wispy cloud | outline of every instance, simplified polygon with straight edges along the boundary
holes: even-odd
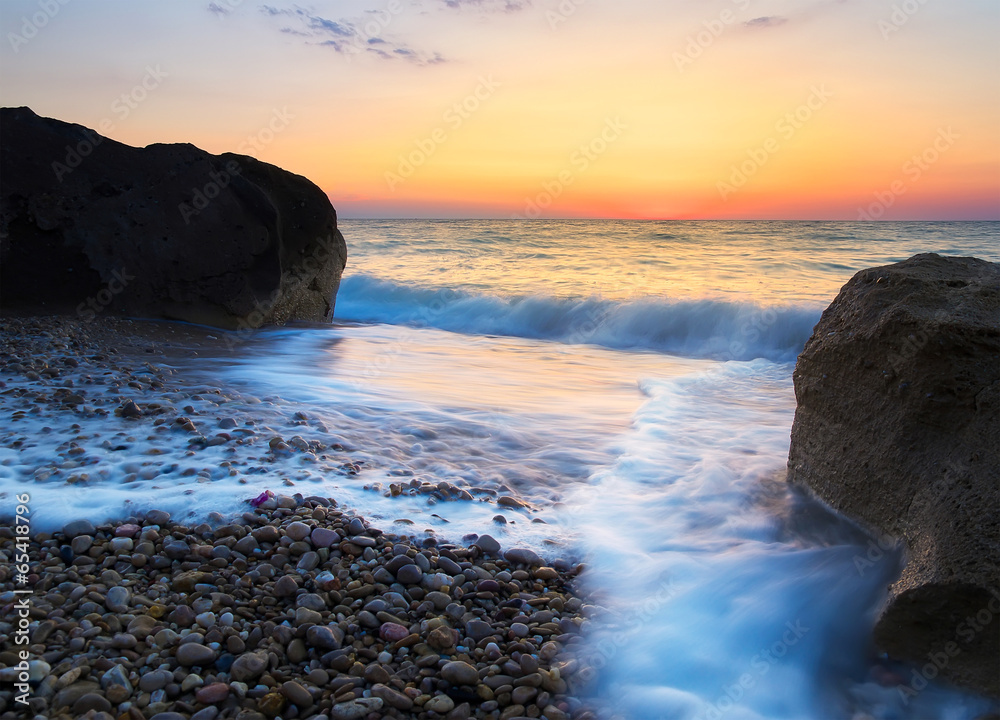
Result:
[[[283,21],[279,31],[285,34],[302,38],[308,44],[331,49],[344,55],[370,54],[385,60],[401,59],[419,65],[430,65],[447,62],[440,53],[420,51],[390,37],[372,36],[367,33],[363,22],[349,19],[330,19],[317,14],[312,10],[298,6],[284,8],[261,4],[260,10],[265,16]]]
[[[780,26],[788,22],[788,18],[781,16],[761,16],[745,22],[744,25],[750,28],[764,28]]]
[[[532,6],[531,0],[443,0],[444,4],[447,8],[454,9],[473,8],[484,11],[491,12],[517,12]]]
[[[224,15],[228,15],[231,10],[215,2],[208,3],[207,10],[212,13],[220,16]]]

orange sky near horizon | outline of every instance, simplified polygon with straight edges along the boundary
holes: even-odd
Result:
[[[240,151],[309,177],[327,192],[343,217],[549,217],[867,219],[1000,219],[1000,54],[994,41],[1000,26],[1000,5],[982,0],[880,2],[761,0],[599,2],[595,0],[380,0],[373,2],[262,3],[237,0],[119,3],[12,0],[0,6],[4,38],[0,101],[92,127],[111,119],[111,137],[132,145],[189,141],[211,152]]]

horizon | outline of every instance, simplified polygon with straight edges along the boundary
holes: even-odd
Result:
[[[445,219],[847,221],[1000,221],[1000,89],[995,82],[1000,5],[983,0],[879,2],[864,5],[848,0],[725,0],[702,4],[634,0],[613,6],[590,0],[376,0],[352,3],[323,0],[306,5],[218,0],[166,4],[14,0],[0,6],[5,61],[0,103],[91,128],[130,146],[186,141],[213,153],[239,152],[305,176],[325,191],[343,219]]]

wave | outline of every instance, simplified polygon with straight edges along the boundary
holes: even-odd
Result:
[[[336,299],[336,317],[341,320],[435,328],[463,334],[511,336],[573,344],[590,344],[615,349],[647,350],[687,356],[727,360],[747,360],[762,358],[780,362],[793,361],[804,346],[821,314],[821,308],[813,306],[763,306],[755,303],[720,300],[671,300],[649,297],[626,300],[598,298],[559,298],[541,295],[506,297],[440,287],[403,284],[358,273],[343,279]]]

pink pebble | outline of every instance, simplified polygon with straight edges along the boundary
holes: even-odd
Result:
[[[396,642],[405,638],[410,634],[409,630],[405,627],[399,624],[391,622],[385,622],[380,629],[380,636],[382,640]]]
[[[228,685],[224,683],[214,683],[198,689],[195,695],[197,701],[204,704],[214,704],[224,701],[229,695],[230,689]]]
[[[133,537],[140,532],[139,526],[134,524],[123,524],[117,527],[116,526],[114,533],[115,537]]]

